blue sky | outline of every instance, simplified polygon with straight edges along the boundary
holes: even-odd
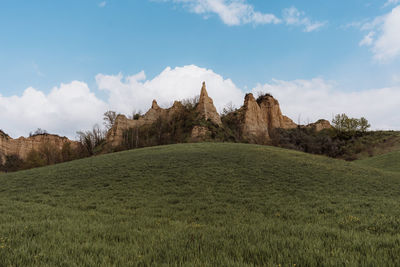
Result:
[[[32,1],[14,0],[3,0],[0,6],[0,93],[6,106],[12,97],[21,97],[27,89],[31,87],[47,96],[56,87],[76,81],[84,83],[92,94],[108,108],[112,97],[110,89],[99,83],[98,74],[111,75],[122,74],[122,81],[129,76],[145,71],[142,83],[159,76],[166,67],[176,68],[191,65],[212,71],[225,79],[229,79],[243,92],[267,87],[272,91],[277,90],[283,81],[313,81],[321,79],[328,90],[337,93],[351,93],[390,88],[396,93],[400,82],[400,43],[393,32],[400,34],[400,28],[395,11],[400,2],[395,0],[345,0],[308,1],[284,0],[277,1],[267,0],[109,0],[104,1],[88,0],[65,1],[43,0]],[[23,134],[24,128],[15,123],[8,128],[9,120],[0,117],[0,127],[16,134]],[[394,119],[376,127],[400,127]],[[53,128],[58,132],[71,136],[71,132],[61,128]],[[293,103],[282,94],[284,104]],[[288,107],[291,113],[301,112]],[[392,22],[387,18],[392,13]],[[356,110],[348,110],[356,115]],[[115,102],[113,108],[119,109]]]

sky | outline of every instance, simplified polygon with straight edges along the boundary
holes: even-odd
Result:
[[[206,81],[209,94],[220,111],[230,102],[237,107],[242,106],[245,93],[271,93],[280,101],[282,111],[296,122],[307,123],[323,118],[330,120],[335,114],[344,113],[354,117],[366,117],[375,129],[400,129],[400,0],[310,0],[306,1],[290,0],[95,0],[35,0],[0,0],[0,128],[13,137],[25,136],[37,128],[45,129],[49,132],[76,138],[76,131],[89,129],[96,123],[101,124],[103,112],[110,109],[127,115],[135,111],[146,112],[155,98],[162,107],[168,107],[174,101],[199,95],[202,81]]]

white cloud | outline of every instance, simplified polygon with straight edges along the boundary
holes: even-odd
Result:
[[[291,7],[283,10],[283,18],[286,24],[289,25],[300,26],[304,27],[304,31],[307,32],[311,32],[319,29],[324,26],[327,22],[314,22],[309,19],[311,18],[306,17],[304,13],[305,12],[300,11],[296,8],[295,7]]]
[[[217,14],[224,23],[230,26],[246,24],[276,24],[282,22],[275,15],[256,11],[252,5],[247,4],[245,0],[172,0],[176,3],[181,3],[188,7],[190,11],[197,14],[201,14],[206,16],[210,14]]]
[[[108,101],[110,108],[129,115],[134,110],[148,111],[153,99],[157,100],[159,104],[165,107],[169,107],[174,100],[179,100],[192,97],[199,95],[201,87],[203,81],[206,81],[207,89],[209,94],[213,99],[218,110],[220,110],[230,101],[239,106],[243,100],[244,94],[230,79],[225,79],[220,75],[215,73],[211,70],[198,67],[193,65],[173,68],[168,67],[157,76],[151,80],[147,80],[143,71],[136,75],[124,77],[122,74],[114,75],[108,75],[100,74],[96,76],[96,79],[99,89],[107,92],[109,96]]]
[[[400,73],[396,74],[393,74],[392,77],[392,82],[395,84],[399,84],[400,86]]]
[[[400,6],[396,6],[398,7],[393,8],[391,12],[383,16],[381,16],[373,20],[372,22],[366,23],[361,27],[361,30],[368,31],[368,33],[360,43],[362,45],[370,46],[373,53],[375,59],[381,62],[387,62],[392,60],[400,56]]]
[[[31,87],[26,89],[21,96],[15,96],[5,97],[0,95],[0,127],[13,137],[26,136],[29,132],[39,128],[45,129],[49,132],[74,137],[77,130],[86,129],[90,128],[95,123],[101,121],[103,113],[107,106],[104,102],[100,100],[93,94],[85,83],[74,81],[68,84],[62,84],[58,87],[53,88],[48,95]]]
[[[97,5],[101,8],[105,7],[107,3],[106,1],[103,1],[101,2]]]
[[[375,32],[371,31],[373,32],[370,32],[361,40],[359,44],[360,46],[367,45],[372,45],[372,44],[374,40],[373,38],[375,34]]]
[[[288,25],[304,27],[304,32],[309,32],[317,30],[326,24],[325,22],[313,22],[302,12],[293,7],[284,9],[283,14],[283,19],[279,18],[275,15],[270,13],[263,13],[255,10],[254,5],[248,4],[246,0],[164,0],[163,2],[171,1],[175,3],[182,4],[192,12],[198,14],[203,15],[206,19],[212,14],[216,14],[226,25],[235,26],[246,24],[262,25],[265,24],[278,24],[285,23]]]
[[[330,120],[334,114],[345,113],[354,117],[359,117],[363,116],[367,118],[375,129],[400,129],[400,98],[400,87],[396,87],[376,89],[355,92],[339,90],[334,82],[330,82],[320,78],[309,80],[300,80],[288,81],[274,80],[271,82],[263,85],[259,84],[253,90],[254,93],[260,92],[268,92],[278,99],[281,105],[282,112],[297,122],[300,116],[300,123],[306,123],[313,122],[322,118]]]
[[[389,5],[394,5],[400,3],[400,0],[388,0],[384,5],[384,7],[391,6]]]

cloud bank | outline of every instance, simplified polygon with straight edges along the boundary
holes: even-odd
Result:
[[[364,24],[361,26],[361,30],[368,32],[360,43],[360,46],[370,46],[375,59],[381,62],[387,62],[392,60],[400,56],[400,5],[391,10],[388,14],[375,18],[374,20]],[[391,1],[394,3],[396,1]]]
[[[39,127],[45,129],[50,132],[74,138],[76,131],[89,129],[96,123],[101,124],[102,114],[109,109],[129,115],[135,110],[147,111],[150,107],[152,99],[156,99],[161,106],[168,107],[176,100],[194,97],[199,94],[202,82],[206,81],[209,95],[213,98],[219,112],[227,103],[231,102],[238,107],[242,105],[245,92],[237,87],[231,79],[225,78],[211,70],[192,65],[173,68],[168,67],[152,79],[147,79],[143,71],[133,76],[97,74],[96,79],[97,87],[106,93],[106,99],[100,99],[95,93],[97,89],[90,89],[86,83],[77,81],[55,87],[47,94],[31,87],[26,89],[21,96],[0,96],[0,128],[13,137],[25,135]],[[258,92],[268,92],[274,95],[280,102],[282,111],[296,122],[306,123],[315,121],[322,118],[330,120],[334,114],[343,113],[356,117],[364,116],[370,121],[374,129],[400,129],[400,87],[380,88],[354,92],[341,90],[334,82],[320,78],[308,80],[298,80],[288,81],[276,80],[263,84],[258,84],[251,90],[256,96]]]
[[[47,94],[31,87],[26,89],[21,96],[15,96],[5,97],[0,95],[0,128],[13,137],[25,136],[30,132],[38,128],[46,129],[49,133],[54,133],[75,137],[75,131],[82,129],[86,129],[91,125],[99,121],[105,109],[107,109],[107,104],[95,96],[86,83],[75,81],[68,84],[62,84],[58,87],[55,87]]]

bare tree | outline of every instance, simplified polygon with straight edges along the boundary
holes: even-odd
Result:
[[[200,98],[200,95],[196,95],[195,97],[189,98],[184,99],[180,101],[183,106],[189,109],[195,108],[199,102]]]
[[[237,110],[238,109],[234,106],[232,102],[228,102],[230,103],[227,103],[225,107],[223,109],[221,115],[224,116]]]
[[[95,154],[96,150],[95,149],[99,146],[103,144],[105,140],[106,133],[96,124],[91,131],[81,131],[77,132],[78,137],[80,142],[82,146],[88,154],[88,155],[92,155]]]
[[[110,111],[105,112],[103,118],[103,123],[105,126],[107,130],[111,129],[114,125],[118,114],[114,111],[108,110]]]

